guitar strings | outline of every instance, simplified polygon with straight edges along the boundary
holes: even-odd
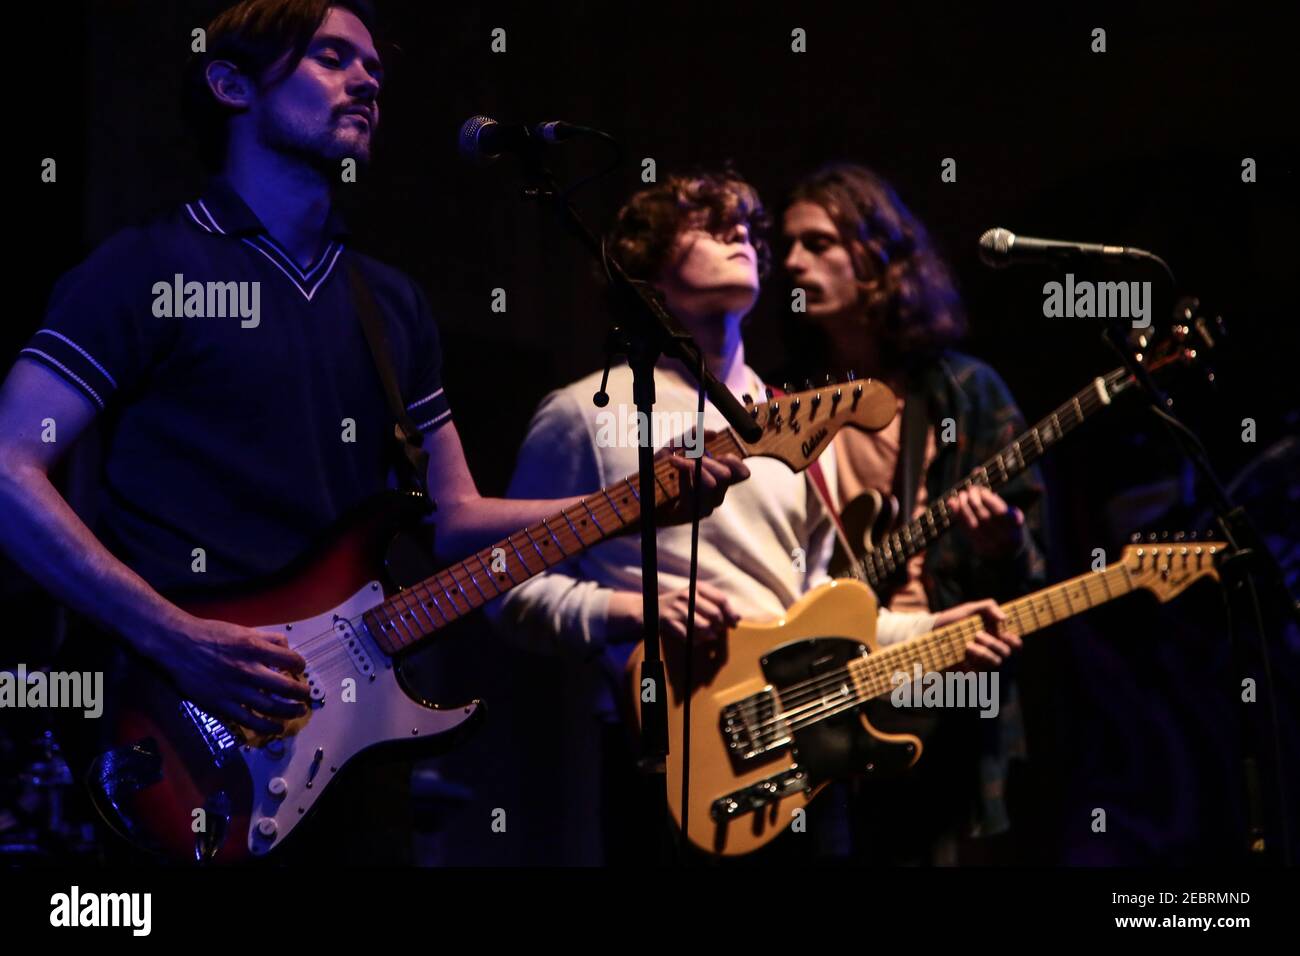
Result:
[[[509,588],[570,558],[610,536],[600,528],[602,521],[618,521],[618,531],[632,522],[625,520],[609,500],[609,489],[602,489],[590,497],[596,499],[595,509],[586,498],[578,506],[591,513],[598,526],[596,537],[590,542],[577,531],[567,508],[558,514],[569,527],[567,536],[564,526],[557,524],[553,529],[545,518],[541,524],[521,531],[528,544],[521,551],[512,535],[505,539],[525,573],[519,580],[510,571],[510,556],[506,555],[506,572],[512,583],[504,588],[488,573],[485,578],[492,582],[493,595],[484,592],[470,566],[470,560],[476,560],[486,572],[488,563],[484,556],[491,557],[491,549],[487,549],[417,585],[399,592],[380,606],[394,629],[401,648],[411,646],[439,628],[495,598]],[[710,436],[705,444],[711,456],[730,453],[745,457],[751,454],[730,429],[724,428]],[[680,477],[666,460],[662,459],[655,466],[656,489],[655,508],[662,504],[657,495],[662,486],[665,502],[680,494]],[[552,539],[562,555],[552,563],[540,552],[533,531],[537,531],[544,547]],[[428,600],[434,590],[431,583],[443,592],[456,616],[449,616],[434,599],[431,605]],[[856,396],[842,411],[830,411],[823,421],[831,421],[838,415],[855,412],[859,403]],[[536,552],[543,566],[534,571],[522,556],[530,547]],[[476,602],[464,588],[468,584],[478,592],[482,600]],[[634,485],[635,477],[623,479],[637,497],[639,484]],[[459,594],[469,610],[463,612],[456,606],[455,593]],[[441,623],[435,621],[429,611],[434,606],[445,620]],[[431,626],[425,627],[416,613],[421,607]],[[571,551],[565,551],[563,538],[571,538],[574,544]],[[790,395],[782,399],[801,399],[804,395]],[[416,627],[414,632],[407,622],[408,614]],[[671,479],[676,479],[676,489],[670,489]],[[579,524],[586,524],[578,511]],[[410,603],[414,592],[415,604]]]
[[[853,686],[853,693],[830,698],[836,702],[829,707],[825,697],[784,711],[780,714],[759,723],[755,729],[761,733],[774,726],[791,734],[824,720],[862,705],[887,693],[890,689],[888,681],[882,685],[880,681],[881,668],[876,668],[876,673],[868,675],[869,679],[860,681],[854,680],[847,667],[842,670],[848,675],[849,685],[842,680],[835,682],[842,686]],[[963,645],[966,637],[978,632],[979,626],[970,627],[954,625],[954,634],[945,635],[945,641],[957,636],[959,630],[965,632],[962,636]],[[935,644],[916,655],[931,658],[931,663],[937,663],[941,649]]]
[[[977,616],[972,616],[920,637],[892,645],[860,660],[868,661],[873,672],[887,667],[893,659],[920,658],[920,663],[927,663],[926,657],[935,658],[942,652],[942,644],[953,641],[955,635],[960,634],[963,644],[982,629],[983,621]],[[802,681],[778,691],[782,704],[790,706],[781,714],[767,723],[772,723],[797,710],[808,701],[823,701],[827,690],[843,683],[843,674],[849,670],[845,668]],[[1061,617],[1068,616],[1071,608],[1063,592],[1050,593],[1036,599],[1055,614],[1062,611]],[[1023,619],[1023,609],[1033,610],[1024,598],[1007,604],[1003,609],[1012,618]],[[752,714],[761,705],[748,700],[741,705],[741,710]],[[1034,626],[1017,630],[1031,632],[1043,626],[1040,621]]]
[[[1106,579],[1126,577],[1123,564],[1064,582],[1040,594],[1027,596],[1008,603],[1003,608],[1010,617],[1026,625],[1025,611],[1034,616],[1033,626],[1017,628],[1021,634],[1030,633],[1044,626],[1034,603],[1052,615],[1049,625],[1079,612],[1069,600],[1068,589],[1076,585],[1087,609],[1130,592],[1133,588],[1128,583],[1113,593]],[[919,658],[921,663],[927,663],[926,658],[937,659],[942,652],[941,643],[952,641],[959,632],[963,643],[981,629],[982,621],[977,617],[972,617],[924,637],[896,644],[862,660],[869,661],[886,656]],[[801,716],[801,712],[826,707],[825,693],[806,693],[810,689],[825,689],[844,684],[843,674],[851,675],[846,667],[830,673],[827,680],[809,679],[777,693],[784,707],[791,689],[799,691],[782,712],[757,724],[754,730],[761,731]],[[888,662],[881,660],[871,668],[871,687],[875,687]],[[851,699],[853,705],[872,699],[890,689],[886,684],[879,692]],[[752,715],[760,706],[750,700],[739,705],[742,711]],[[925,642],[929,647],[915,647],[918,642]],[[838,707],[830,713],[841,712]]]
[[[403,648],[411,646],[498,596],[506,590],[493,580],[490,573],[486,575],[487,580],[493,581],[494,595],[484,592],[470,566],[470,561],[475,560],[487,571],[485,556],[491,557],[491,548],[485,549],[413,586],[388,597],[367,611],[382,610]],[[610,536],[601,530],[604,522],[617,523],[621,531],[628,523],[609,499],[609,489],[602,489],[589,497],[595,498],[595,507],[587,497],[577,506],[590,513],[597,526],[597,538],[589,543],[576,530],[569,513],[575,506],[560,511],[558,516],[563,517],[577,546],[570,552],[566,552],[561,538],[566,529],[557,525],[559,535],[549,524],[550,518],[545,519],[537,526],[526,528],[503,539],[515,553],[514,557],[525,573],[521,580],[527,580]],[[335,660],[350,659],[351,655],[341,646],[339,637],[331,627],[293,647],[305,657],[309,654],[315,655],[321,644],[326,644],[326,652],[315,657],[317,671]],[[533,534],[534,530],[543,532],[555,543],[562,556],[553,563],[548,563],[540,551]],[[670,491],[664,482],[677,477],[666,459],[656,463],[654,474],[657,485],[664,485],[665,501],[679,492]],[[710,453],[718,454],[730,451],[744,453],[738,441],[728,428],[715,434],[716,444],[732,446]],[[1061,406],[1050,418],[1056,417],[1057,431],[1061,433],[1059,417],[1062,409],[1068,410],[1073,404],[1086,402],[1089,414],[1100,400],[1094,391],[1089,391],[1082,402],[1078,401]],[[523,556],[530,546],[537,553],[542,566],[539,570],[533,570]],[[452,615],[443,609],[433,592],[435,583],[452,609]],[[355,630],[359,625],[368,629],[363,616],[347,622]],[[468,582],[482,599],[477,605],[465,587]],[[629,479],[624,479],[638,500],[636,510],[640,516],[638,489]],[[522,533],[529,544],[521,550],[513,538]],[[507,574],[511,579],[511,586],[520,583],[509,570],[510,556],[506,555]],[[463,611],[457,606],[453,593],[459,593],[466,607]],[[869,554],[878,559],[883,556],[874,548]],[[951,522],[944,508],[945,527]],[[855,570],[861,570],[861,561],[853,563]],[[440,623],[430,611],[434,611],[443,619]],[[423,613],[428,625],[420,620],[419,613]],[[1035,429],[1040,428],[1049,419],[1043,419]],[[987,477],[987,463],[981,472]],[[660,504],[656,487],[656,507]],[[955,490],[971,484],[969,480]],[[418,590],[426,591],[426,596],[419,595]],[[445,583],[448,577],[454,588]],[[381,652],[392,657],[381,646]],[[1043,445],[1039,438],[1040,454]],[[459,570],[464,577],[456,576]],[[888,560],[895,560],[891,553]],[[372,633],[372,639],[380,643]],[[1077,420],[1068,427],[1077,425]]]
[[[508,590],[494,583],[496,594],[483,592],[469,566],[474,559],[487,569],[493,547],[501,547],[498,542],[410,587],[397,592],[353,618],[337,618],[334,623],[345,619],[353,632],[364,628],[385,658],[392,659],[364,619],[367,612],[382,610],[404,650],[410,647]],[[602,528],[622,530],[640,517],[639,483],[633,476],[624,479],[636,499],[635,515],[625,518],[610,499],[610,488],[601,489],[577,504],[559,512],[577,546],[567,553],[561,539],[567,529],[548,524],[554,516],[503,539],[515,551],[514,560],[525,572],[517,578],[511,574],[511,586],[529,579],[615,534]],[[316,674],[342,663],[351,664],[353,656],[344,643],[357,637],[341,637],[332,626],[290,647],[307,659],[307,670]],[[664,458],[655,463],[656,496],[655,508],[681,493],[677,470]],[[733,433],[728,428],[714,434],[709,454],[743,453]],[[596,525],[596,538],[589,542],[576,532],[573,520],[585,521],[575,507],[588,513]],[[533,534],[544,529],[562,556],[548,563]],[[434,584],[443,594],[453,613],[448,614],[434,596]],[[535,571],[524,557],[531,547],[542,567]],[[477,605],[464,587],[468,581],[483,599]],[[513,539],[522,533],[529,543],[521,549]],[[459,593],[466,609],[459,608],[452,593]],[[417,615],[417,609],[423,613],[428,626]],[[462,571],[465,577],[457,577],[456,571]],[[507,570],[512,557],[507,555]],[[443,619],[439,622],[431,610]]]
[[[602,489],[578,504],[560,512],[564,525],[549,523],[554,516],[546,518],[540,525],[524,529],[415,585],[398,592],[373,609],[384,614],[379,624],[389,623],[401,650],[413,646],[433,633],[499,596],[511,587],[547,570],[610,538],[616,532],[624,529],[641,516],[639,490],[634,478],[623,479],[637,500],[635,505],[625,506],[628,518],[609,499],[609,489]],[[505,553],[505,562],[510,584],[503,587],[488,573],[485,578],[492,583],[493,594],[484,590],[470,565],[476,559],[486,572],[493,557],[492,551],[505,543],[515,554]],[[670,500],[680,492],[680,485],[674,487],[675,469],[664,460],[655,467],[656,489],[655,507],[661,506],[658,491],[663,490],[663,501]],[[575,529],[587,521],[582,510],[590,515],[596,526],[593,539],[588,541]],[[550,562],[541,550],[553,542],[560,555]],[[435,595],[440,589],[453,613],[443,610]],[[540,568],[533,568],[526,557],[530,550],[536,555]],[[521,533],[527,542],[522,546],[513,539]],[[511,561],[522,569],[521,575],[511,571]],[[459,594],[465,609],[458,607],[454,594]],[[422,623],[416,611],[422,612],[429,624]],[[479,594],[477,602],[467,585]],[[443,620],[437,621],[430,611],[435,611]]]
[[[1019,630],[1031,631],[1045,626],[1039,617],[1037,605],[1054,616],[1052,623],[1073,613],[1073,606],[1068,599],[1068,588],[1077,584],[1081,590],[1093,590],[1095,581],[1109,594],[1100,578],[1108,572],[1097,572],[1082,578],[1064,582],[1038,595],[1032,595],[1010,602],[1002,608],[1011,618],[1024,619],[1026,611],[1034,616],[1033,626]],[[983,623],[977,615],[922,636],[892,645],[862,659],[868,660],[910,655],[914,651],[921,651],[915,646],[920,642],[930,642],[935,635],[945,634],[950,629],[964,624],[971,635],[978,632]],[[807,698],[800,693],[807,690],[821,690],[843,681],[837,676],[824,681],[820,675],[791,685],[780,692],[782,700],[798,701]],[[1123,566],[1117,566],[1109,571],[1119,570]],[[1084,593],[1085,599],[1092,596]]]
[[[404,648],[470,613],[508,589],[497,587],[497,594],[484,593],[469,565],[476,560],[487,567],[492,557],[492,549],[506,542],[518,553],[506,557],[507,569],[512,561],[525,571],[512,583],[521,583],[611,536],[612,532],[597,531],[596,540],[589,542],[569,529],[547,524],[554,516],[549,516],[542,524],[523,529],[414,585],[394,593],[367,611],[384,609],[393,627],[403,626],[408,634],[398,633]],[[600,526],[622,529],[641,515],[638,501],[635,517],[624,519],[613,503],[607,500],[608,489],[602,489],[580,503],[560,512],[570,525],[574,519],[583,520],[575,508],[590,512]],[[544,530],[547,537],[553,540],[562,555],[552,563],[542,555],[532,532]],[[666,499],[678,493],[667,486],[676,473],[672,466],[661,460],[654,469],[657,483],[663,485]],[[312,650],[330,639],[337,641],[332,628],[307,639],[295,646],[295,650]],[[435,599],[421,599],[416,590],[432,591],[441,591],[451,609],[449,614]],[[534,570],[525,557],[531,548],[542,568]],[[563,548],[566,532],[579,546],[566,552]],[[482,595],[479,604],[465,588],[467,584]],[[522,548],[513,539],[521,533],[529,540]],[[365,623],[362,616],[349,622],[354,628]],[[428,626],[416,616],[417,609],[426,616]],[[459,594],[466,607],[462,610],[453,594]],[[632,484],[636,495],[635,479],[624,479]]]
[[[1041,433],[1054,424],[1057,442],[1068,432],[1081,425],[1088,416],[1106,404],[1096,390],[1095,385],[1086,387],[1071,400],[1063,404],[977,468],[964,480],[947,491],[918,517],[911,519],[902,527],[888,534],[880,544],[853,562],[855,577],[866,572],[862,565],[868,560],[872,561],[877,580],[882,583],[900,571],[903,564],[923,548],[907,554],[912,542],[903,540],[904,532],[910,540],[918,536],[928,545],[940,535],[935,531],[926,531],[923,518],[929,516],[932,527],[936,526],[935,513],[941,507],[945,531],[951,526],[951,518],[947,513],[946,498],[979,483],[993,489],[1010,481],[1045,454],[1046,448]],[[1117,383],[1129,376],[1127,369],[1116,369],[1102,377],[1108,396]],[[1012,450],[1019,463],[1014,475],[1009,471],[1004,458],[1005,453]],[[1030,457],[1026,459],[1021,445],[1031,436],[1038,447],[1036,452],[1030,448]],[[990,478],[994,467],[1001,471],[1003,477],[995,483]],[[1061,420],[1062,415],[1073,416],[1064,426]]]
[[[881,674],[897,672],[897,666],[890,672],[889,665],[900,658],[910,663],[918,661],[924,664],[937,664],[947,646],[960,638],[963,645],[983,627],[978,618],[970,618],[947,626],[926,636],[897,644],[867,657],[855,659],[863,662],[869,672],[860,680],[854,677],[848,665],[803,681],[777,692],[784,709],[770,718],[765,718],[755,725],[755,730],[762,731],[798,716],[801,711],[825,706],[828,689],[847,685],[875,687]],[[758,711],[760,704],[745,700],[737,709],[750,715]],[[868,695],[864,700],[872,699],[890,688],[887,682],[879,692]],[[837,694],[830,699],[844,696]]]
[[[402,627],[407,632],[404,636],[399,629],[397,635],[403,647],[412,645],[498,596],[506,590],[494,582],[495,594],[487,594],[478,583],[477,577],[468,565],[474,559],[486,568],[488,563],[483,556],[492,557],[489,547],[411,587],[390,596],[369,611],[382,609],[394,628]],[[570,552],[565,552],[563,538],[566,529],[557,525],[558,531],[550,526],[548,517],[538,525],[516,532],[503,540],[517,553],[513,556],[525,573],[521,580],[526,580],[554,566],[538,553],[542,568],[535,571],[523,557],[530,546],[536,553],[540,551],[532,532],[539,531],[554,541],[562,556],[553,563],[557,564],[610,536],[597,530],[597,539],[588,542],[570,526],[569,532],[577,546]],[[598,525],[617,521],[620,530],[628,524],[609,499],[608,489],[602,489],[589,497],[595,498],[595,507],[585,497],[579,506],[591,513]],[[1061,432],[1060,415],[1067,412],[1075,405],[1086,405],[1089,414],[1101,400],[1095,391],[1088,390],[1082,399],[1078,398],[1062,406],[1035,427],[1035,431],[1055,417],[1057,431]],[[729,429],[723,429],[714,435],[717,446],[729,446],[710,453],[743,452],[738,441]],[[308,639],[294,649],[311,651],[323,641],[338,639],[331,629]],[[655,465],[656,484],[664,484],[666,479],[676,478],[673,468],[664,459]],[[416,593],[417,588],[432,593],[434,584],[443,592],[452,613],[445,611],[431,593],[425,599]],[[878,548],[869,553],[892,563],[897,560],[888,548],[883,554]],[[521,550],[513,538],[522,532],[529,545]],[[478,592],[482,600],[477,603],[465,589],[466,583]],[[558,513],[572,527],[571,507]],[[507,574],[511,577],[511,586],[519,582],[509,572],[511,555],[506,555]],[[454,593],[459,593],[467,609],[462,611],[457,605]],[[1115,376],[1122,374],[1122,370],[1116,370],[1105,377],[1109,386]],[[979,470],[986,476],[995,456]],[[952,490],[960,490],[976,479],[972,478]],[[638,491],[630,478],[626,480],[636,496]],[[429,626],[419,620],[418,613],[423,613]],[[675,495],[665,487],[665,498]],[[1077,420],[1068,427],[1074,427],[1083,417],[1076,415]],[[951,524],[945,508],[944,517],[946,524]],[[431,611],[443,619],[440,623]],[[350,621],[354,629],[358,622]],[[897,537],[901,532],[896,532],[891,538]],[[414,631],[407,619],[415,625]],[[855,563],[860,569],[861,561]],[[493,580],[489,573],[487,580]],[[446,581],[449,577],[451,587]]]
[[[578,554],[612,536],[602,528],[606,521],[619,532],[640,517],[639,483],[634,475],[598,492],[536,525],[526,528],[415,585],[394,594],[369,612],[379,621],[381,633],[388,623],[399,649],[410,647],[514,586]],[[655,463],[656,494],[654,503],[656,508],[680,494],[680,477],[664,457]],[[746,457],[750,453],[730,429],[724,428],[707,437],[706,449],[711,456],[731,453]],[[493,550],[507,543],[524,573],[518,578],[510,571],[511,555],[506,553],[505,562],[510,584],[503,588],[487,566]],[[626,520],[610,498],[610,489],[625,483],[637,499],[634,516]],[[594,538],[589,541],[573,524],[586,525],[586,520],[576,508],[586,511],[597,525]],[[470,562],[477,560],[491,586],[489,594],[480,584]],[[553,541],[561,556],[550,562],[540,551]],[[825,421],[857,410],[858,398],[841,411],[828,412]],[[534,570],[524,557],[530,548],[537,553],[542,567]],[[452,611],[449,615],[437,600],[436,591],[441,591]],[[513,539],[521,533],[527,543],[522,549]],[[459,594],[467,610],[458,608],[455,594]],[[549,525],[552,518],[562,519],[564,524]],[[467,586],[478,592],[479,600],[473,598]],[[803,395],[785,396],[781,399],[802,399]],[[443,620],[438,622],[431,611],[435,611]],[[428,623],[419,620],[422,613]]]

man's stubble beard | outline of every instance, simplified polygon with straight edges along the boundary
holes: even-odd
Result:
[[[341,160],[353,158],[359,167],[368,167],[371,156],[371,145],[368,137],[363,141],[343,139],[339,137],[340,127],[336,125],[314,131],[304,130],[273,113],[263,113],[258,128],[259,139],[264,147],[295,159],[323,172],[334,174],[339,171]]]

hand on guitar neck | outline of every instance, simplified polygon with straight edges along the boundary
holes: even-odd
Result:
[[[978,617],[982,620],[983,627],[967,641],[965,659],[957,666],[957,670],[970,671],[999,667],[1013,652],[1022,648],[1023,644],[1021,637],[1005,626],[1007,615],[992,598],[959,604],[937,614],[934,623],[935,629],[969,618]]]
[[[1020,509],[1009,504],[997,493],[981,485],[972,485],[947,499],[947,511],[954,523],[968,539],[976,554],[981,557],[997,560],[1015,556],[1025,544],[1025,516]]]
[[[701,489],[703,496],[700,512],[702,517],[706,517],[722,504],[728,487],[750,477],[750,470],[737,455],[729,454],[712,457],[706,454],[702,456]],[[659,524],[666,526],[690,523],[694,514],[694,505],[692,492],[696,460],[675,453],[666,456],[673,467],[677,469],[682,484],[680,494],[664,506],[659,516]]]

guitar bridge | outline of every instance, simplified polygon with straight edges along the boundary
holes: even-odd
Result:
[[[795,793],[808,791],[809,787],[807,775],[796,766],[717,799],[711,804],[710,817],[716,822],[728,820],[746,813],[757,811],[772,802]]]

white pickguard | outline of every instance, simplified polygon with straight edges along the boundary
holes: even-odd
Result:
[[[253,783],[248,846],[253,855],[264,855],[292,831],[348,760],[367,748],[386,741],[436,736],[455,728],[476,713],[478,702],[448,710],[430,709],[410,699],[400,687],[391,661],[361,628],[354,631],[349,622],[385,598],[379,583],[372,582],[339,606],[314,618],[261,628],[286,633],[291,646],[305,657],[314,702],[307,723],[295,734],[259,747],[239,746]]]

